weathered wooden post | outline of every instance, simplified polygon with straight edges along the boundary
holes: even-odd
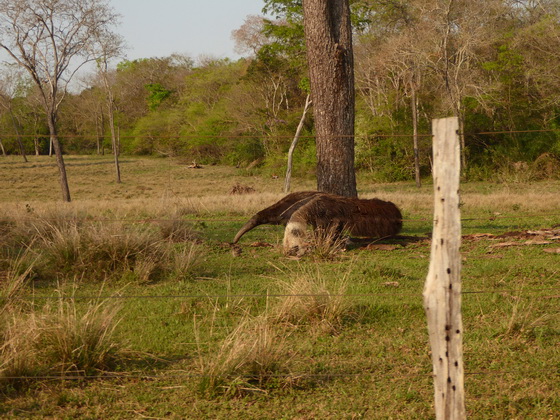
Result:
[[[465,419],[462,343],[463,331],[461,309],[461,259],[460,255],[461,227],[459,204],[460,164],[460,147],[458,133],[458,117],[433,120],[432,126],[433,134],[434,221],[430,266],[423,293],[424,305],[427,317],[432,356],[435,394],[436,419]]]

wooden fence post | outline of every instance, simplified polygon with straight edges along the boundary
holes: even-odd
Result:
[[[435,394],[435,403],[436,419],[466,419],[464,397],[464,375],[462,355],[462,343],[463,331],[461,311],[461,258],[459,249],[461,240],[461,225],[459,205],[460,163],[460,147],[458,133],[458,117],[432,120],[433,137],[434,219],[429,271],[423,293],[424,305],[427,318],[432,357]]]

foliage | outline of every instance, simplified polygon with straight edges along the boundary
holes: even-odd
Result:
[[[465,174],[487,177],[511,163],[523,162],[530,166],[545,152],[560,157],[558,79],[559,8],[557,2],[547,2],[545,9],[536,3],[524,2],[524,8],[500,1],[445,2],[429,8],[422,0],[407,2],[351,1],[354,30],[356,105],[356,167],[381,181],[407,180],[414,176],[413,125],[413,95],[418,113],[418,131],[429,135],[432,119],[457,114],[463,119]],[[301,0],[266,0],[264,4],[265,17],[253,17],[237,38],[251,55],[237,60],[205,58],[196,61],[180,55],[124,61],[107,75],[114,93],[115,120],[124,154],[180,157],[206,164],[258,165],[267,173],[283,172],[288,148],[300,118],[306,96],[310,89],[306,62]],[[67,95],[62,103],[58,123],[64,149],[67,153],[103,153],[110,143],[107,112],[101,81],[92,78],[87,89]],[[14,116],[0,106],[0,125],[3,145],[8,154],[18,154],[18,145],[13,136],[19,131],[27,154],[36,150],[44,155],[48,149],[44,111],[37,107],[37,93],[22,76],[1,84],[2,95]],[[295,170],[301,175],[315,171],[313,139],[306,139],[298,145]],[[430,137],[420,137],[420,168],[424,176],[430,172]],[[313,119],[308,117],[301,138],[313,135]]]
[[[149,94],[147,100],[148,104],[148,108],[152,111],[156,110],[161,104],[164,100],[168,98],[173,92],[165,88],[159,83],[151,83],[146,85],[146,89],[148,90]]]

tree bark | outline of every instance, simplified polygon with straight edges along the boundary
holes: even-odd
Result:
[[[351,197],[357,196],[356,181],[354,166],[354,108],[355,104],[352,39],[349,0],[303,0],[304,24],[312,99],[314,110],[317,151],[317,190]]]
[[[121,176],[119,160],[120,150],[120,133],[116,133],[113,117],[110,118],[111,123],[111,127],[112,139],[114,159],[115,169],[116,183],[121,183]]]
[[[108,95],[107,100],[108,114],[111,136],[112,143],[112,147],[114,158],[116,181],[116,183],[121,183],[121,178],[119,161],[120,149],[120,140],[116,132],[115,122],[114,115],[113,96],[107,81],[107,93]]]
[[[68,183],[65,165],[62,153],[62,149],[58,138],[56,124],[56,115],[49,114],[48,117],[48,123],[50,134],[50,142],[54,151],[56,158],[57,164],[59,171],[59,179],[61,187],[63,201],[70,202],[71,198]]]

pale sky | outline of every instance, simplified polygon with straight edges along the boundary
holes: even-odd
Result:
[[[240,57],[234,52],[234,43],[231,37],[232,30],[237,29],[242,25],[247,15],[262,14],[264,0],[110,0],[109,4],[121,15],[121,22],[115,31],[123,36],[127,45],[126,58],[131,60],[140,58],[163,57],[176,53],[184,54],[196,59],[202,55],[209,55],[218,58],[236,58]]]

